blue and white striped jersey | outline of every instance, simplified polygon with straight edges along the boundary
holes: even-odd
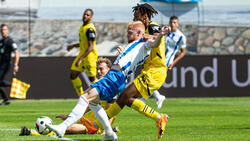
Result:
[[[180,31],[178,30],[175,32],[170,32],[169,34],[165,35],[165,47],[166,65],[169,66],[173,61],[175,57],[176,52],[180,49],[182,48],[186,48],[186,39],[185,35]]]
[[[146,58],[150,55],[150,51],[151,49],[147,46],[147,42],[144,42],[142,37],[141,39],[134,41],[127,45],[123,51],[121,52],[117,58],[114,63],[115,64],[119,65],[123,74],[127,77],[133,73],[139,65],[143,64]]]

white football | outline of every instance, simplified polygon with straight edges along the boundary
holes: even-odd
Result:
[[[38,133],[39,132],[41,134],[46,135],[50,132],[51,132],[45,125],[45,124],[49,124],[52,125],[53,123],[51,119],[49,117],[45,116],[42,116],[40,117],[36,120],[35,127]]]

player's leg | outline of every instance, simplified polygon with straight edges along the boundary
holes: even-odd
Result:
[[[161,108],[163,103],[165,99],[165,96],[161,95],[158,90],[156,90],[152,92],[151,95],[152,97],[153,95],[156,99],[157,109],[160,109]]]
[[[86,134],[86,127],[84,125],[80,124],[74,124],[72,125],[68,128],[66,130],[66,134]]]
[[[73,86],[75,90],[78,95],[79,96],[80,96],[84,93],[81,80],[79,76],[79,75],[81,72],[80,71],[72,70],[71,71],[70,78],[72,82]]]
[[[88,74],[89,80],[92,82],[90,83],[94,83],[99,80],[96,78],[97,73],[97,69],[96,62],[98,60],[91,60],[93,61],[89,62],[90,63],[83,66],[87,69],[85,69],[87,76]]]
[[[99,121],[101,122],[103,126],[105,131],[105,136],[106,134],[105,138],[108,139],[116,140],[117,138],[117,137],[113,130],[112,129],[111,125],[110,125],[108,117],[104,109],[98,104],[91,102],[89,105],[90,109],[94,112],[98,120]]]
[[[4,80],[5,77],[9,69],[7,68],[2,68],[4,69],[0,69],[0,92],[1,96],[3,99],[3,100],[2,104],[6,105],[10,104],[9,99],[7,95],[3,89],[2,87],[9,87],[11,84]]]
[[[78,101],[76,105],[68,116],[66,120],[64,120],[61,124],[57,125],[45,125],[52,130],[60,137],[64,136],[66,129],[76,122],[78,120],[79,120],[84,113],[89,104],[89,101],[94,101],[98,94],[96,90],[91,88],[88,88],[84,94],[80,96]]]

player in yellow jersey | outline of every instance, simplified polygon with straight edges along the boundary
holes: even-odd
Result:
[[[76,47],[80,47],[80,51],[78,55],[75,59],[71,67],[71,72],[70,77],[72,81],[74,87],[76,91],[79,96],[83,94],[83,91],[81,79],[79,78],[79,74],[82,72],[86,72],[88,76],[90,81],[93,83],[97,81],[96,76],[96,62],[98,57],[97,53],[96,44],[95,37],[96,39],[96,30],[94,25],[91,21],[93,14],[93,13],[92,9],[86,9],[84,12],[82,20],[83,20],[83,25],[80,27],[79,32],[79,43],[73,44],[68,46],[67,49],[69,51],[74,48]]]
[[[151,118],[155,120],[157,124],[158,130],[158,138],[161,138],[165,130],[166,124],[168,120],[168,116],[165,114],[160,114],[140,100],[136,98],[143,96],[146,100],[153,91],[157,90],[161,87],[165,80],[167,73],[168,68],[165,63],[166,60],[165,55],[165,50],[164,37],[163,37],[165,33],[161,31],[157,39],[159,46],[156,48],[152,48],[150,55],[146,60],[144,64],[144,68],[142,69],[141,73],[120,95],[114,104],[113,104],[108,108],[107,113],[108,117],[110,118],[118,114],[122,109],[126,105]],[[138,20],[142,21],[145,26],[147,27],[146,30],[149,34],[150,21],[152,16],[158,12],[152,8],[149,4],[139,4],[133,8],[134,14],[134,20]],[[169,27],[167,27],[167,31],[171,31]]]

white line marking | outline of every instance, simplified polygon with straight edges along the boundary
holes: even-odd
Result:
[[[0,129],[0,131],[17,131],[22,129]]]
[[[71,138],[66,138],[64,137],[60,138],[55,135],[49,135],[49,137],[57,138],[57,139],[71,141],[77,141],[79,140],[69,139]]]

